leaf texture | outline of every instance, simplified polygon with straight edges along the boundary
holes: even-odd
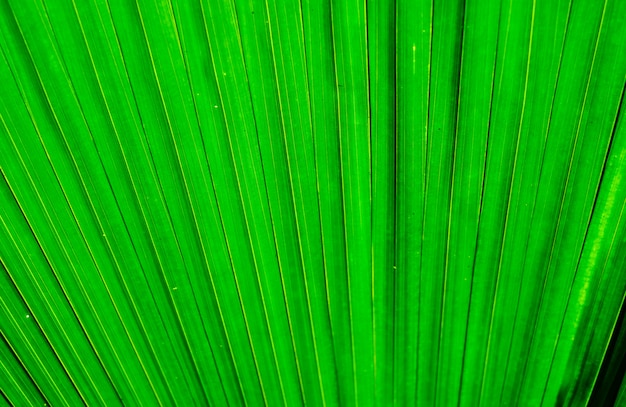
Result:
[[[626,398],[624,375],[626,266],[626,1],[399,0],[375,1],[249,0],[80,1],[0,0],[0,334],[0,402],[4,405],[249,406],[417,406],[624,405]]]

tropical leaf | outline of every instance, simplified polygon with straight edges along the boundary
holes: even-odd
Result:
[[[0,333],[0,402],[7,405],[211,406],[240,405],[449,406],[622,405],[626,404],[624,299],[626,294],[626,30],[626,2],[619,0],[463,0],[313,1],[307,0],[85,1],[1,0],[0,5]]]

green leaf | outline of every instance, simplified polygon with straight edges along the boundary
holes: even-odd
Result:
[[[624,299],[626,295],[626,126],[626,2],[616,0],[525,2],[486,0],[312,1],[308,0],[82,1],[4,0],[0,2],[0,346],[0,389],[2,405],[249,406],[376,406],[619,405],[624,403]]]

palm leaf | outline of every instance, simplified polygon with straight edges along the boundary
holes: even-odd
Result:
[[[626,114],[623,106],[626,87],[626,2],[618,0],[519,2],[505,0],[275,1],[205,0],[160,2],[3,0],[0,4],[0,261],[1,403],[8,405],[182,405],[355,405],[366,406],[623,405],[626,395],[624,374],[626,269]]]

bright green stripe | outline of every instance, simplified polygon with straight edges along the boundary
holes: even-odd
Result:
[[[367,51],[367,4],[361,1],[331,3],[331,15],[336,77],[339,149],[343,195],[344,228],[346,247],[348,312],[350,316],[350,325],[353,385],[347,389],[346,404],[370,405],[373,401],[374,381],[373,369],[372,310],[371,208],[371,153]]]
[[[420,282],[421,272],[420,263],[423,220],[423,203],[425,184],[425,159],[427,138],[431,41],[431,1],[397,1],[396,6],[396,166],[396,250],[395,259],[396,269],[394,315],[395,320],[394,331],[394,401],[402,406],[416,403],[418,380],[418,317],[422,309],[420,302]]]
[[[433,46],[429,122],[429,134],[427,143],[427,168],[422,267],[426,270],[445,270],[452,178],[453,158],[458,104],[459,80],[461,61],[461,37],[463,28],[464,6],[461,2],[447,2],[441,4],[433,10]],[[454,356],[449,351],[447,344],[449,337],[445,331],[453,326],[453,321],[446,320],[446,307],[449,300],[447,296],[448,272],[438,273],[427,273],[424,287],[429,294],[435,310],[426,322],[427,332],[431,332],[427,339],[431,354],[437,355],[436,365],[430,367],[428,371],[435,371],[437,375],[429,390],[435,392],[435,404],[448,405],[457,395],[456,389],[457,383],[450,383],[449,376],[455,369],[448,369],[450,358]],[[438,33],[455,33],[441,35]]]
[[[330,405],[344,404],[351,400],[353,383],[350,326],[350,315],[348,311],[348,302],[344,229],[343,198],[339,149],[337,104],[333,34],[332,28],[328,23],[331,13],[331,2],[302,1],[302,12],[310,109],[314,147],[316,184],[320,217],[320,237],[322,242],[323,270],[315,270],[318,277],[324,279],[325,290],[318,294],[319,301],[325,301],[328,308],[329,329],[332,341],[325,346],[332,346],[334,350],[334,367],[327,368],[336,371],[337,395],[326,397],[326,402]],[[329,377],[326,383],[332,386],[331,378],[336,375],[331,371],[325,372]]]
[[[452,391],[457,384],[448,382],[448,376],[452,370],[448,368],[451,355],[445,346],[447,337],[445,331],[455,321],[447,321],[444,307],[448,299],[446,291],[448,283],[445,270],[452,177],[453,155],[458,104],[459,78],[461,63],[461,36],[463,27],[464,5],[459,1],[446,1],[434,4],[432,12],[432,33],[431,72],[429,94],[428,133],[426,144],[426,165],[421,267],[422,273],[420,281],[421,303],[430,305],[428,311],[420,314],[420,336],[418,368],[425,373],[418,379],[418,395],[418,403],[430,403],[434,405],[449,405],[458,392]]]
[[[370,96],[370,131],[372,154],[371,168],[372,208],[372,270],[373,326],[375,405],[382,405],[393,398],[393,357],[393,320],[387,316],[393,315],[393,307],[395,232],[395,92],[395,33],[393,29],[395,25],[395,1],[381,3],[375,2],[368,3],[367,17],[368,31],[368,56]]]

